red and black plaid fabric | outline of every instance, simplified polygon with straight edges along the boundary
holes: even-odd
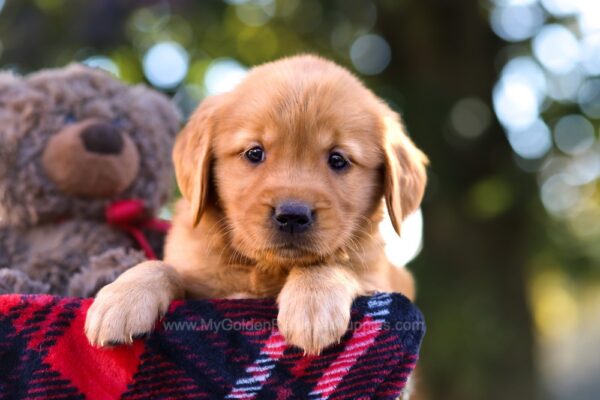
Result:
[[[222,300],[174,302],[164,319],[157,323],[157,330],[149,338],[135,341],[133,345],[103,349],[90,346],[83,333],[85,315],[92,300],[61,298],[41,295],[35,296],[11,295],[0,296],[0,398],[21,399],[156,399],[187,398],[210,399],[392,399],[398,397],[415,365],[424,331],[422,314],[404,296],[383,293],[357,299],[353,307],[351,326],[341,343],[328,349],[321,356],[303,356],[302,351],[286,345],[275,324],[278,309],[272,300]]]

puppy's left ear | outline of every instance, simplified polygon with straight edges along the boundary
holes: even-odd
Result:
[[[173,152],[173,157],[177,181],[182,194],[189,202],[191,209],[192,226],[197,226],[205,210],[209,196],[208,192],[210,184],[211,154],[212,138],[214,134],[217,109],[222,95],[205,99],[191,117],[181,133],[177,137]]]
[[[400,235],[401,222],[410,214],[418,209],[423,197],[427,179],[426,170],[428,159],[414,144],[407,135],[398,115],[390,112],[384,119],[385,130],[384,135],[385,173],[384,184],[386,205],[395,231]]]

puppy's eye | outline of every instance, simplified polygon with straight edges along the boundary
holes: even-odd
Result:
[[[328,163],[331,169],[338,171],[342,170],[348,167],[349,166],[349,162],[344,156],[337,152],[332,152],[329,156]]]
[[[259,146],[255,146],[244,153],[244,155],[249,162],[257,164],[263,162],[265,158],[265,153],[263,149]]]
[[[74,113],[69,113],[65,116],[64,121],[67,124],[72,124],[78,121]]]

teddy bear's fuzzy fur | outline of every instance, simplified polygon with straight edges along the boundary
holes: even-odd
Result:
[[[179,113],[166,97],[144,86],[128,86],[102,71],[78,65],[72,65],[61,69],[46,70],[23,77],[6,72],[0,74],[0,293],[50,293],[64,295],[89,296],[125,269],[145,259],[127,234],[106,224],[104,218],[105,208],[118,199],[143,199],[149,214],[154,214],[166,201],[172,188],[171,150],[180,122]],[[120,154],[106,154],[105,143],[91,153],[82,137],[90,125],[94,125],[92,145],[98,147],[97,142],[107,130],[119,132],[118,149],[125,146]],[[46,157],[50,146],[54,146],[53,157]],[[77,188],[77,182],[84,183],[84,188]]]

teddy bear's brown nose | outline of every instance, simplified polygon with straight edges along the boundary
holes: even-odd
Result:
[[[101,122],[88,125],[81,133],[81,137],[83,141],[85,149],[90,152],[107,155],[115,155],[120,154],[124,146],[124,142],[123,138],[118,130],[110,124]]]

